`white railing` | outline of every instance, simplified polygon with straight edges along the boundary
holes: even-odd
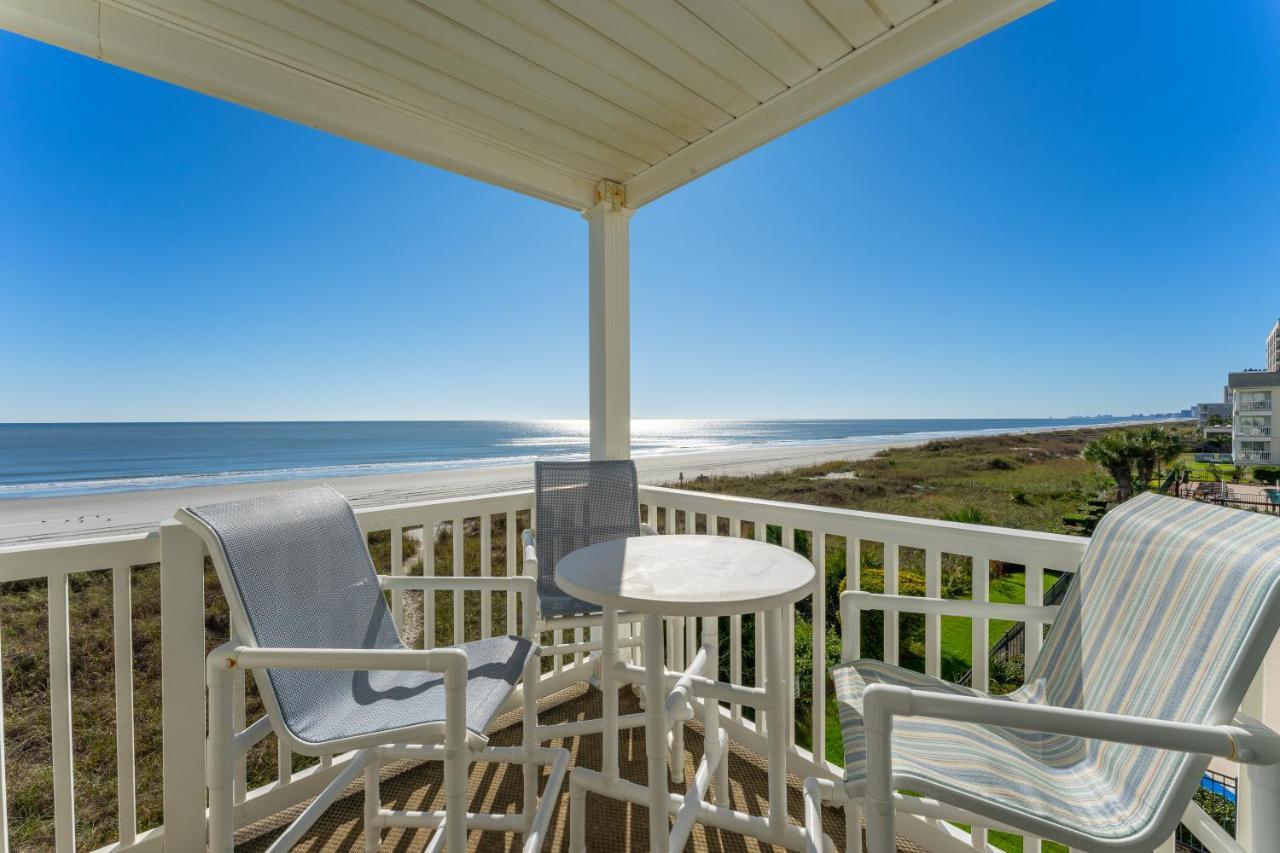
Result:
[[[1233,455],[1233,460],[1238,463],[1265,463],[1270,461],[1270,454],[1263,451],[1241,451]]]
[[[209,644],[227,639],[206,636],[206,560],[200,541],[180,525],[166,524],[155,534],[0,548],[0,583],[47,582],[54,843],[58,850],[76,850],[75,774],[96,771],[73,762],[72,700],[114,702],[118,790],[116,828],[110,850],[202,850],[205,823],[203,745],[205,729],[204,657]],[[1042,602],[1045,570],[1072,571],[1088,541],[1081,538],[649,487],[641,488],[642,516],[660,530],[754,537],[802,548],[820,570],[813,594],[789,614],[790,627],[807,624],[813,639],[808,657],[797,658],[795,629],[787,632],[787,660],[794,662],[784,677],[789,696],[787,719],[772,720],[731,704],[720,710],[733,739],[764,754],[766,738],[783,737],[788,745],[789,771],[837,778],[843,771],[822,755],[829,732],[826,637],[840,628],[827,622],[829,588],[863,589],[873,576],[886,593],[913,592],[901,586],[901,567],[919,566],[925,596],[943,597],[944,567],[969,566],[973,601],[989,601],[992,561],[1026,567],[1025,598],[1028,606]],[[519,531],[530,524],[532,493],[517,492],[358,510],[362,530],[384,543],[387,563],[378,569],[394,573],[503,575],[520,572]],[[131,567],[160,563],[160,649],[138,647],[140,661],[162,651],[163,826],[138,831],[137,747],[153,756],[160,744],[135,742],[134,671],[135,617],[131,618]],[[71,578],[81,573],[108,573],[113,605],[114,698],[73,695],[69,646],[73,631]],[[490,635],[516,622],[515,603],[498,591],[455,597],[438,615],[435,600],[415,600],[416,593],[393,593],[393,613],[406,638],[420,645],[432,637],[446,644]],[[299,767],[287,750],[277,748],[273,778],[264,780],[241,761],[235,777],[235,824],[244,826],[311,798],[344,767],[346,756],[330,756],[309,767]],[[720,620],[723,673],[736,681],[764,683],[754,652],[753,616]],[[695,620],[675,619],[666,626],[670,665],[679,670],[693,657],[700,628]],[[990,620],[971,619],[969,649],[975,687],[989,685]],[[942,613],[925,614],[919,663],[927,674],[942,675]],[[898,827],[943,850],[972,839],[950,825],[903,820]],[[584,656],[579,653],[556,660],[543,679],[547,690],[583,678]],[[886,661],[899,663],[904,652],[898,619],[888,619],[880,639]],[[1187,822],[1213,850],[1240,850],[1215,836],[1197,809]],[[236,725],[257,741],[269,732],[262,723],[246,719],[247,700],[236,703]],[[1041,622],[1026,623],[1026,666],[1030,666],[1041,649]],[[8,850],[8,807],[0,775],[0,829]],[[419,543],[420,559],[406,558],[413,541]],[[567,641],[591,639],[579,627]],[[986,834],[979,826],[972,840],[981,846]],[[844,575],[832,577],[843,553]],[[0,770],[7,766],[0,743]],[[1024,850],[1040,849],[1028,838]],[[248,696],[242,681],[236,695]]]
[[[1235,429],[1236,434],[1244,436],[1271,436],[1271,427],[1247,426],[1240,426]]]
[[[1246,401],[1239,403],[1236,407],[1238,411],[1270,411],[1272,407],[1271,401]]]

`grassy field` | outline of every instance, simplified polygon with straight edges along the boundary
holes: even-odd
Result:
[[[807,468],[742,477],[700,477],[685,481],[684,488],[743,496],[1060,533],[1072,532],[1061,520],[1103,490],[1111,481],[1097,468],[1080,457],[1085,444],[1109,430],[1084,430],[933,441],[919,447],[890,449],[869,460],[833,462]]]

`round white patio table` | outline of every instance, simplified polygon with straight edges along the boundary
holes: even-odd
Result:
[[[787,720],[785,677],[790,668],[784,657],[784,610],[812,593],[816,573],[808,559],[784,548],[750,539],[704,535],[665,535],[634,537],[591,545],[563,557],[556,566],[556,583],[567,593],[603,608],[600,679],[605,723],[601,772],[577,767],[571,777],[571,852],[585,850],[585,790],[649,806],[650,849],[663,852],[682,849],[696,820],[799,850],[802,844],[801,830],[788,824],[786,805],[786,738],[779,735],[768,739],[769,816],[748,815],[728,809],[727,736],[719,728],[719,701],[742,702],[765,712],[768,720]],[[718,617],[764,612],[764,642],[756,641],[757,655],[763,645],[766,683],[763,688],[728,684],[718,681]],[[618,683],[644,683],[648,786],[639,786],[618,777]],[[682,726],[692,697],[702,699],[705,733],[703,758],[684,798],[670,796],[664,764],[669,732]],[[669,672],[665,666],[663,617],[703,617],[702,646],[684,673]],[[643,614],[643,669],[619,662],[617,652],[617,612]],[[683,761],[682,737],[672,737],[672,775],[679,780]],[[702,802],[714,773],[717,805]],[[676,821],[668,833],[668,814],[674,812]]]

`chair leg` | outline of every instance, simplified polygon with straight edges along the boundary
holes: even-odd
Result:
[[[874,798],[869,794],[865,802],[865,810],[867,833],[867,853],[893,853],[896,844],[894,815],[892,802]]]
[[[585,832],[585,812],[586,790],[579,782],[575,772],[570,772],[569,838],[569,853],[586,853]]]
[[[896,847],[895,824],[895,808],[893,800],[891,738],[893,726],[893,714],[878,700],[882,697],[869,691],[864,707],[864,726],[867,760],[867,780],[865,792],[865,815],[867,827],[867,853],[893,853]],[[882,689],[877,684],[872,690]],[[886,688],[891,691],[902,688]]]
[[[525,664],[522,677],[523,699],[523,721],[522,744],[527,754],[531,755],[540,745],[537,739],[537,697],[540,672],[540,655],[532,655]],[[537,799],[538,765],[531,760],[523,764],[523,813],[527,821],[532,821],[537,807]],[[558,792],[547,791],[547,796],[555,796]]]
[[[381,828],[377,826],[378,814],[381,806],[379,773],[380,759],[379,752],[375,748],[370,750],[370,757],[364,771],[364,844],[366,853],[377,853],[381,843]]]
[[[863,853],[862,836],[862,815],[861,800],[853,799],[843,807],[845,824],[846,842],[845,848],[847,853]]]
[[[446,729],[444,745],[443,780],[445,799],[445,819],[443,828],[446,850],[450,853],[465,853],[468,833],[467,820],[467,785],[472,754],[466,727],[466,671],[450,670],[445,673],[446,701]]]
[[[207,681],[209,712],[208,720],[209,732],[206,747],[208,774],[207,780],[209,807],[208,848],[211,853],[232,853],[234,844],[233,793],[233,758],[234,738],[232,708],[232,672],[211,659],[207,669]]]

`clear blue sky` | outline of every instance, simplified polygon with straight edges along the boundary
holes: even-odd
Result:
[[[1264,336],[1280,310],[1280,7],[1271,0],[1232,3],[1217,13],[1193,0],[1063,0],[796,131],[643,209],[633,218],[633,411],[637,417],[861,417],[1036,416],[1165,410],[1216,397],[1227,370],[1262,364]],[[574,213],[0,32],[0,420],[582,417],[586,414],[586,224]]]

